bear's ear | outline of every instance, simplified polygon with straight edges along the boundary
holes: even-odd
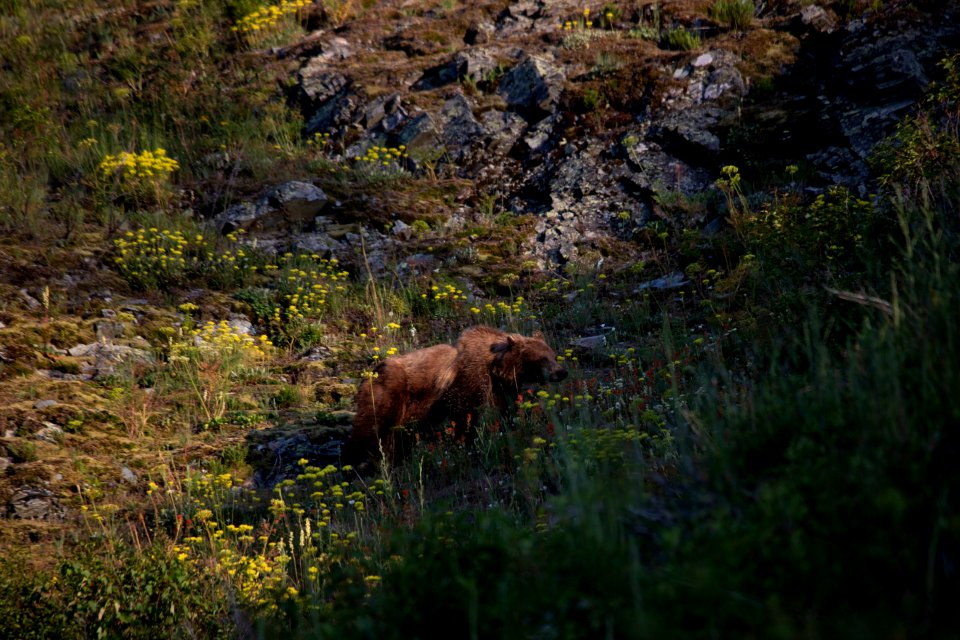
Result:
[[[490,350],[491,352],[496,354],[501,355],[511,350],[514,344],[513,340],[510,336],[506,336],[504,339],[491,345]]]
[[[544,336],[542,332],[538,330],[534,333],[532,337],[536,339],[544,340]]]

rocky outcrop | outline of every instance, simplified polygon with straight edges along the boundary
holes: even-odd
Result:
[[[938,74],[937,64],[948,52],[960,49],[960,5],[949,1],[937,10],[921,10],[902,2],[889,2],[881,10],[843,22],[828,8],[812,6],[803,8],[787,27],[801,39],[802,56],[782,81],[782,90],[744,108],[743,118],[752,125],[759,139],[745,150],[749,154],[792,162],[804,160],[820,175],[821,185],[842,184],[865,196],[874,191],[868,161],[877,144],[896,131],[897,124],[912,112],[929,84]]]
[[[8,512],[11,517],[26,520],[37,520],[58,521],[64,518],[65,510],[53,493],[47,489],[41,487],[25,486],[16,490],[10,499],[8,505]]]
[[[917,10],[898,2],[857,19],[840,19],[830,5],[782,5],[763,13],[750,29],[764,29],[767,49],[727,38],[709,38],[713,45],[685,53],[657,53],[631,43],[628,20],[650,22],[649,12],[622,13],[622,24],[585,28],[582,5],[567,0],[514,2],[495,14],[478,12],[466,28],[459,51],[430,44],[450,14],[431,11],[405,18],[392,34],[373,41],[390,52],[403,52],[407,64],[384,63],[380,78],[357,66],[358,52],[371,45],[354,28],[322,42],[298,68],[296,98],[304,113],[305,133],[324,132],[342,143],[342,158],[360,158],[373,146],[407,146],[406,170],[470,180],[473,186],[462,193],[491,194],[511,212],[537,214],[532,234],[523,240],[523,257],[549,269],[571,262],[595,263],[613,242],[635,242],[667,200],[689,198],[710,190],[724,164],[764,163],[764,158],[807,163],[822,177],[807,186],[817,190],[837,181],[867,192],[870,182],[866,160],[874,147],[910,109],[932,76],[938,58],[960,39],[960,16],[954,3],[939,12]],[[336,221],[321,215],[326,199],[321,192],[315,197],[269,198],[235,206],[217,219],[222,229],[301,229],[293,244],[348,259],[362,237],[378,265],[413,235],[390,222],[397,234],[370,229],[363,218],[338,209]],[[777,46],[788,51],[768,98],[751,96],[747,72],[755,57],[776,56]],[[673,222],[692,226],[723,219],[726,213],[715,207]],[[674,23],[721,33],[681,12],[671,16]],[[477,202],[461,195],[457,203],[468,215]],[[643,98],[608,100],[616,91]],[[372,81],[385,85],[367,94]]]
[[[563,89],[564,74],[560,68],[543,58],[528,55],[501,78],[497,92],[511,108],[525,113],[529,113],[533,122],[539,121],[543,116],[554,113]]]
[[[328,198],[322,190],[310,183],[294,181],[274,186],[255,202],[245,202],[235,205],[216,218],[215,223],[222,233],[229,233],[237,230],[250,231],[274,231],[309,228],[313,223],[315,218],[326,206]]]
[[[125,345],[98,342],[87,344],[77,345],[67,350],[70,356],[84,361],[80,368],[84,375],[96,378],[113,375],[121,364],[137,364],[148,365],[154,362],[153,356],[145,350]]]

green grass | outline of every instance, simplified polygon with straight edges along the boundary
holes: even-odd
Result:
[[[665,31],[661,39],[661,46],[671,50],[687,51],[699,48],[703,44],[699,34],[681,27]]]
[[[717,0],[710,8],[709,13],[711,17],[732,30],[741,31],[745,30],[750,24],[753,18],[755,11],[755,6],[753,0]]]
[[[9,297],[1,318],[3,454],[15,463],[0,479],[4,500],[22,486],[54,486],[69,518],[63,523],[4,522],[1,547],[32,550],[0,558],[0,637],[357,638],[951,637],[955,635],[960,512],[958,477],[960,252],[957,58],[944,60],[944,80],[872,160],[882,192],[866,200],[837,187],[810,198],[793,182],[772,193],[754,193],[735,167],[725,167],[718,195],[659,199],[667,216],[635,232],[652,257],[623,271],[572,268],[563,276],[509,263],[488,280],[460,278],[452,263],[510,260],[521,223],[501,216],[455,235],[433,222],[457,186],[407,171],[402,149],[373,151],[368,160],[341,167],[327,139],[300,140],[301,122],[275,87],[285,71],[257,51],[298,36],[302,26],[293,12],[261,39],[241,37],[229,28],[260,6],[251,2],[72,3],[7,1],[0,22],[0,204]],[[542,329],[571,373],[564,383],[521,394],[507,415],[483,415],[470,442],[443,425],[421,432],[408,460],[380,474],[307,458],[345,423],[351,385],[392,353],[455,340],[464,326],[482,322],[528,333]],[[311,253],[268,255],[233,238],[213,239],[194,218],[298,172],[309,172],[337,199],[407,194],[420,232],[410,244],[435,250],[439,267],[424,274],[377,279]],[[150,351],[154,361],[120,368],[94,382],[33,375],[33,368],[80,375],[83,359],[67,359],[55,350],[94,340],[95,324],[107,316],[124,324],[123,341]],[[160,150],[179,167],[128,176],[101,169],[107,155]],[[676,226],[669,218],[694,209],[724,212],[731,224],[711,236]],[[56,398],[42,417],[66,428],[62,443],[36,441],[35,401]],[[246,339],[220,322],[244,312],[276,345]],[[370,3],[326,2],[327,20],[336,25],[373,7]],[[717,3],[714,18],[742,30],[748,3]],[[679,271],[690,282],[672,291],[637,290],[639,283]],[[688,50],[702,44],[694,33],[675,29],[664,37],[670,48]],[[92,274],[74,293],[54,264]],[[607,341],[593,350],[572,346],[571,339],[603,333]],[[311,453],[273,455],[279,435]],[[611,5],[595,17],[605,30],[621,23]],[[136,471],[136,481],[117,481],[121,466]],[[18,289],[45,299],[33,310]],[[277,478],[276,488],[257,487],[257,477]],[[372,225],[389,213],[363,210]]]

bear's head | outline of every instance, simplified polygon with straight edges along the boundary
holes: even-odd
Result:
[[[494,370],[495,374],[516,385],[529,384],[542,384],[546,382],[558,382],[567,378],[568,372],[558,361],[555,353],[544,340],[542,333],[538,331],[531,338],[518,334],[505,334],[503,338],[492,345],[490,349],[494,356]]]

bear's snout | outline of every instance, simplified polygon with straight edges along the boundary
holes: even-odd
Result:
[[[562,367],[558,366],[554,369],[550,370],[548,376],[549,382],[559,382],[564,380],[568,375],[567,370]]]

